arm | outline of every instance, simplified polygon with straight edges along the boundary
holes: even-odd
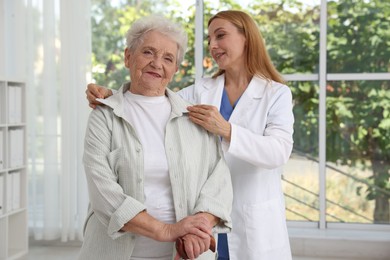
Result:
[[[135,233],[141,235],[151,238],[158,241],[171,242],[184,235],[191,234],[202,239],[209,239],[211,234],[208,219],[204,216],[199,215],[191,216],[185,218],[178,222],[174,224],[166,224],[156,219],[150,215],[145,211],[143,211],[126,223],[121,230],[127,232]]]
[[[219,137],[210,133],[207,133],[209,140],[209,147],[205,148],[210,151],[207,155],[209,157],[208,176],[199,193],[193,213],[205,216],[209,220],[211,225],[213,226],[214,232],[221,233],[230,232],[231,226],[231,220],[230,216],[232,207],[233,193],[230,172],[223,155],[219,139]]]
[[[190,119],[193,122],[201,126],[207,130],[222,137],[222,143],[224,151],[240,159],[248,162],[254,165],[270,169],[281,166],[287,162],[291,153],[293,144],[292,133],[293,135],[293,125],[294,119],[292,111],[292,96],[290,90],[286,87],[279,90],[275,95],[273,103],[268,111],[263,111],[264,115],[256,115],[259,116],[267,116],[265,130],[258,129],[262,133],[256,133],[250,129],[227,121],[221,115],[216,107],[208,105],[195,105],[188,108]]]
[[[99,108],[93,111],[90,116],[86,133],[84,155],[83,161],[87,178],[88,190],[92,209],[101,223],[107,226],[107,233],[114,239],[124,234],[124,231],[140,234],[161,241],[173,241],[177,238],[186,234],[191,233],[203,238],[208,237],[211,232],[207,218],[203,216],[189,216],[174,224],[166,224],[159,221],[148,214],[145,210],[145,206],[135,198],[124,193],[123,189],[117,181],[117,176],[113,171],[116,162],[123,151],[119,148],[111,152],[111,138],[110,113]]]
[[[123,226],[128,220],[133,218],[139,213],[145,210],[145,206],[135,199],[125,194],[122,188],[117,181],[117,176],[113,171],[112,167],[122,150],[118,149],[111,152],[111,135],[110,116],[108,112],[104,113],[103,109],[97,109],[91,112],[89,119],[84,142],[84,151],[83,160],[86,176],[91,207],[99,220],[103,225],[107,226],[107,233],[114,239],[122,235],[120,231]]]
[[[270,169],[282,166],[288,161],[293,147],[293,128],[294,118],[292,110],[292,96],[290,90],[286,87],[279,90],[275,95],[268,111],[265,111],[266,115],[258,115],[266,117],[265,129],[259,129],[260,133],[236,124],[232,123],[231,134],[231,139],[229,143],[224,139],[222,143],[224,151],[229,154],[240,159],[248,162],[253,165]]]

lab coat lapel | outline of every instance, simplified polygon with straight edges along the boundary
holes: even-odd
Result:
[[[238,123],[246,118],[244,115],[260,102],[267,84],[267,81],[258,77],[253,77],[247,88],[242,95],[234,110],[231,116],[229,121]]]
[[[220,107],[222,96],[224,85],[224,75],[222,75],[213,80],[208,80],[203,82],[203,90],[201,94],[200,92],[200,104],[207,104],[215,106],[216,106],[219,111]]]

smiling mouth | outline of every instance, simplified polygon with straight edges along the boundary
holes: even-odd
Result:
[[[215,55],[215,59],[217,60],[218,59],[226,53],[219,53]]]
[[[157,78],[161,78],[162,76],[160,74],[152,72],[146,72],[147,74]]]

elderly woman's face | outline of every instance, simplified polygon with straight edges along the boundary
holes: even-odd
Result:
[[[128,49],[125,50],[125,66],[130,69],[131,83],[130,91],[133,93],[148,96],[159,96],[164,95],[166,87],[173,77],[178,68],[176,63],[177,59],[178,48],[176,43],[168,37],[156,31],[152,31],[144,35],[143,41],[133,53]]]

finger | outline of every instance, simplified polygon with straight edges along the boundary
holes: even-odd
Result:
[[[101,90],[102,87],[92,83],[89,83],[87,87],[90,94],[91,95],[95,97],[96,98],[104,98],[104,96],[101,92],[102,88]]]
[[[194,235],[201,237],[202,239],[206,239],[209,235],[209,233],[207,229],[208,228],[202,227],[199,227],[191,229],[189,233],[190,233]]]
[[[100,87],[96,90],[98,91],[101,98],[105,98],[109,96],[109,90],[103,87],[97,86]]]
[[[210,246],[209,245],[209,239],[210,238],[206,239],[199,240],[199,246],[200,250],[199,254],[200,254],[208,250]]]
[[[204,121],[196,117],[192,116],[189,117],[189,118],[191,122],[192,122],[204,128],[206,128],[204,124]]]
[[[215,107],[211,105],[201,104],[198,104],[190,106],[190,108],[197,109],[202,109],[209,110],[214,108]]]
[[[194,118],[202,121],[205,121],[206,118],[207,117],[202,114],[194,112],[190,112],[189,115],[190,118]]]
[[[196,235],[200,237],[205,238],[208,236],[212,229],[208,219],[202,216],[189,216],[179,222],[181,222],[179,226],[183,227],[179,229],[182,231],[180,232],[185,232],[183,235],[187,234],[186,233],[190,233]]]
[[[179,254],[177,252],[174,258],[174,260],[180,260],[181,258]]]
[[[91,102],[95,100],[95,99],[99,97],[97,96],[91,92],[87,90],[87,93],[86,91],[88,101]]]
[[[198,240],[195,240],[193,244],[193,248],[194,258],[197,258],[200,254],[204,252],[203,250],[202,252],[202,241],[200,239],[196,239]]]
[[[190,259],[194,259],[195,257],[195,255],[193,251],[193,243],[189,240],[185,240],[185,250],[187,255]]]
[[[193,106],[192,107],[188,107],[187,109],[190,113],[205,114],[209,111],[208,110],[201,107]]]
[[[200,124],[200,125],[205,127],[209,126],[211,127],[216,125],[215,122],[216,122],[215,119],[211,118],[211,117],[200,114],[190,114],[189,116],[190,120],[194,122],[195,123]]]

